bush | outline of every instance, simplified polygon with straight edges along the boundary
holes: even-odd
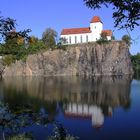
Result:
[[[48,140],[77,140],[78,138],[70,135],[70,133],[69,135],[61,124],[56,124],[54,130],[54,135],[49,137],[48,136]]]
[[[131,60],[133,65],[134,73],[136,77],[140,77],[140,53],[137,54],[132,56],[131,55]]]
[[[10,140],[31,140],[31,139],[26,137],[26,136],[22,134],[23,135],[19,134],[21,135],[14,136],[10,138],[7,139]]]
[[[42,42],[44,41],[39,40],[35,43],[31,44],[30,43],[27,49],[28,54],[34,54],[44,49],[47,49],[44,43]]]
[[[57,46],[58,49],[61,49],[65,51],[67,49],[68,45],[60,45],[62,46]]]
[[[116,40],[114,35],[112,35],[111,38],[111,40]]]
[[[101,35],[100,39],[96,41],[97,43],[101,45],[101,44],[105,44],[109,43],[109,40],[107,38],[107,33],[106,32],[102,32]]]
[[[2,58],[3,64],[3,65],[7,66],[6,65],[8,66],[15,62],[16,58],[14,55],[7,55]]]
[[[107,40],[107,32],[102,32],[101,35],[101,39],[103,40]]]
[[[122,38],[122,39],[128,46],[129,48],[132,43],[131,42],[131,37],[127,35],[124,35]]]
[[[76,140],[79,139],[72,136],[68,135],[69,136],[66,136],[63,140]],[[62,140],[60,137],[59,137],[52,136],[47,139],[49,140]]]
[[[67,39],[65,38],[60,38],[57,44],[57,48],[59,49],[66,50],[67,44]]]
[[[102,44],[107,44],[111,41],[103,39],[100,39],[96,41],[97,43],[101,45]]]

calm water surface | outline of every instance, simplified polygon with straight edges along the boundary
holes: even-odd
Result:
[[[7,78],[0,80],[0,99],[6,103],[8,103],[11,108],[15,106],[23,105],[32,104],[34,109],[38,112],[43,110],[48,114],[49,120],[54,121],[60,122],[69,133],[75,136],[78,136],[80,140],[140,140],[140,80],[133,79],[133,80],[129,77],[103,77],[101,78],[97,77],[93,78],[73,77],[30,77],[26,78],[18,77],[16,78]],[[52,134],[53,125],[50,122],[47,127],[40,126],[34,125],[26,128],[25,131],[31,131],[37,140],[46,140],[48,136]]]

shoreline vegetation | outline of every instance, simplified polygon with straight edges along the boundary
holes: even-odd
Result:
[[[140,78],[140,53],[135,54],[137,55],[132,55],[131,58],[132,63],[134,72],[134,77],[138,78],[139,80]]]
[[[10,104],[5,104],[2,102],[0,102],[0,124],[0,132],[1,130],[0,138],[2,138],[2,140],[35,140],[32,133],[23,132],[23,128],[33,125],[38,125],[46,127],[50,123],[52,124],[54,128],[53,131],[53,135],[49,136],[48,139],[49,140],[71,140],[77,140],[78,138],[73,136],[69,134],[68,133],[62,125],[62,124],[59,123],[54,121],[55,120],[49,120],[49,118],[47,114],[43,112],[40,111],[39,113],[35,111],[34,107],[30,105],[29,105],[14,107],[13,108],[8,105]]]

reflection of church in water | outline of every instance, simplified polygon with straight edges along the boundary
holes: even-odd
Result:
[[[104,117],[103,110],[99,107],[95,105],[78,104],[75,103],[70,103],[66,105],[65,104],[65,109],[64,113],[65,117],[76,118],[91,119],[92,123],[92,127],[93,126],[96,128],[98,128],[102,126],[104,122]],[[108,107],[108,115],[112,116],[112,108],[110,107]]]
[[[89,82],[83,81],[81,84],[80,90],[77,90],[77,93],[75,93],[75,89],[71,89],[67,97],[67,102],[66,100],[63,104],[63,110],[65,118],[80,119],[90,119],[93,127],[98,128],[102,127],[104,123],[105,117],[112,117],[114,109],[117,107],[121,107],[124,109],[128,109],[130,106],[130,85],[129,85],[131,80],[130,79],[126,79],[114,78],[116,79],[110,78],[103,78],[101,79],[99,78],[92,80]]]

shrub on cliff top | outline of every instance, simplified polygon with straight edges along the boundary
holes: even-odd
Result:
[[[6,55],[2,58],[3,64],[4,66],[8,66],[15,62],[16,58],[14,55]]]
[[[96,42],[101,45],[102,44],[107,44],[111,41],[103,39],[102,38],[96,41]]]
[[[35,42],[31,43],[28,44],[28,46],[27,50],[28,54],[34,54],[38,52],[43,49],[46,49],[46,47],[42,40],[38,40],[40,39],[36,40]]]
[[[101,39],[103,40],[107,40],[107,32],[102,32],[101,35]]]
[[[101,45],[102,44],[106,44],[110,41],[107,39],[107,33],[106,32],[102,32],[101,35],[100,39],[96,41],[97,43]]]
[[[131,37],[127,35],[124,35],[122,38],[122,39],[128,46],[129,48],[131,44],[132,44],[131,39]]]

